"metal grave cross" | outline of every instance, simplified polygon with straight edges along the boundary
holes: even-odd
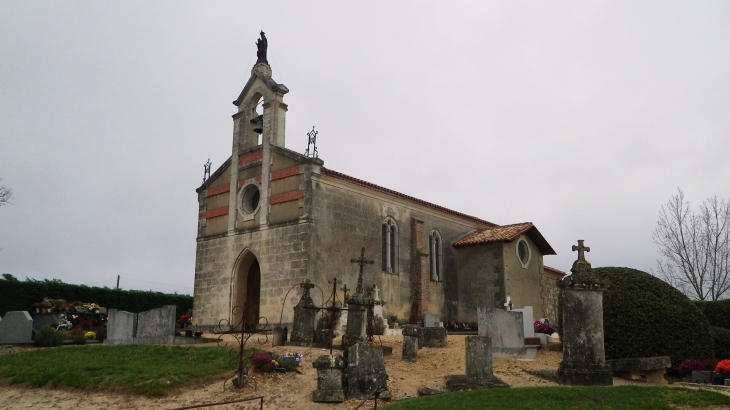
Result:
[[[357,285],[356,289],[356,293],[361,294],[363,293],[363,286],[362,288],[363,280],[363,269],[365,264],[374,264],[374,260],[365,260],[365,250],[364,246],[361,250],[361,255],[359,259],[351,259],[350,262],[353,263],[357,263],[359,266],[359,273]]]
[[[578,240],[578,245],[573,245],[572,247],[572,251],[578,251],[578,260],[581,261],[585,261],[585,257],[584,252],[590,252],[590,247],[585,247],[584,244],[584,240]]]

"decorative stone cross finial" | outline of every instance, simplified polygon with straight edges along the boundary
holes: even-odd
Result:
[[[310,290],[311,289],[315,287],[315,286],[307,277],[304,282],[300,283],[300,287],[304,289],[304,294],[305,296],[309,296]]]
[[[374,260],[365,260],[365,250],[364,246],[361,250],[361,255],[359,259],[351,259],[350,262],[353,263],[357,263],[359,266],[359,272],[358,281],[356,289],[356,293],[361,294],[363,293],[363,289],[362,285],[363,279],[363,269],[365,264],[374,264]]]
[[[578,246],[574,245],[572,247],[572,251],[578,251],[578,260],[581,261],[586,261],[585,257],[584,252],[590,252],[590,247],[585,247],[584,244],[584,240],[578,240]]]

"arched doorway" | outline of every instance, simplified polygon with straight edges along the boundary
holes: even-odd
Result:
[[[235,285],[233,295],[233,305],[241,307],[245,316],[245,322],[247,326],[253,325],[257,324],[260,313],[260,294],[261,274],[259,262],[253,253],[246,249],[239,258],[235,272]],[[231,322],[234,325],[240,330],[239,324],[242,318],[242,311],[235,308]]]

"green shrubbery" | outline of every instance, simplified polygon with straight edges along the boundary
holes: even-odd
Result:
[[[37,330],[35,333],[35,342],[36,346],[43,347],[50,347],[59,346],[63,343],[64,339],[64,335],[62,331],[57,331],[51,327],[47,327]]]
[[[671,286],[648,273],[628,268],[607,267],[594,269],[594,273],[600,277],[609,281],[609,286],[603,296],[605,350],[607,359],[665,356],[669,356],[675,369],[684,359],[706,359],[714,357],[715,349],[709,324],[700,310],[683,294]]]
[[[730,329],[730,299],[725,300],[713,301],[694,301],[694,303],[702,312],[709,322],[711,326],[721,327],[726,329]]]
[[[187,295],[165,294],[158,292],[130,290],[126,291],[80,285],[67,284],[57,280],[46,280],[42,281],[30,280],[23,281],[0,279],[0,315],[5,315],[8,311],[27,310],[31,309],[33,304],[46,298],[72,300],[87,302],[94,302],[104,307],[132,312],[141,312],[168,305],[177,305],[177,316],[192,309],[193,298]]]
[[[730,329],[715,326],[711,326],[710,330],[714,343],[715,359],[725,359],[730,358]]]

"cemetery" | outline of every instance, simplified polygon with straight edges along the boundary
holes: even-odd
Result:
[[[0,386],[0,394],[20,403],[66,402],[65,409],[81,404],[69,398],[69,393],[47,387],[67,383],[54,376],[34,382],[32,365],[17,370],[26,355],[64,374],[67,362],[84,363],[84,355],[111,374],[122,370],[104,354],[137,356],[140,361],[163,360],[144,371],[156,375],[157,382],[143,383],[146,387],[115,387],[138,395],[125,398],[116,395],[114,380],[98,386],[85,400],[111,400],[119,408],[135,408],[152,396],[164,396],[165,407],[197,405],[261,394],[266,408],[351,408],[364,403],[372,408],[377,397],[380,406],[390,403],[395,408],[411,408],[422,400],[448,400],[449,392],[465,391],[498,397],[524,396],[519,387],[540,387],[550,394],[563,394],[559,386],[587,386],[586,394],[601,395],[605,385],[650,390],[652,386],[702,386],[716,389],[726,396],[711,396],[720,403],[730,403],[730,362],[726,356],[725,328],[715,326],[681,293],[646,273],[625,268],[592,268],[584,256],[590,249],[581,242],[572,249],[580,253],[569,275],[561,283],[560,321],[552,323],[543,318],[534,319],[531,306],[515,307],[508,300],[503,308],[478,308],[475,332],[449,332],[437,316],[426,314],[419,322],[402,325],[384,317],[378,289],[363,283],[363,271],[369,264],[364,252],[355,260],[360,273],[354,291],[334,277],[327,285],[332,289],[328,299],[317,305],[310,292],[318,285],[305,281],[292,287],[300,293],[298,304],[289,307],[295,313],[292,328],[280,323],[272,329],[265,317],[254,323],[246,322],[246,314],[239,311],[240,322],[231,324],[224,319],[213,337],[185,337],[184,333],[199,333],[190,314],[177,315],[176,306],[169,305],[137,313],[95,306],[88,315],[105,315],[96,331],[106,335],[103,345],[57,350],[32,346],[41,331],[61,332],[74,326],[65,316],[73,312],[10,311],[0,319],[0,353],[0,378],[12,381]],[[74,386],[83,387],[84,366],[79,366]],[[207,381],[190,389],[183,386],[200,376]],[[189,375],[188,360],[200,372],[198,376]],[[29,397],[23,393],[29,387],[42,387]],[[166,364],[163,358],[173,352],[178,359]],[[220,347],[203,347],[206,341],[217,341]],[[47,324],[51,314],[60,322]],[[203,359],[187,353],[201,353]],[[81,326],[94,321],[75,322]]]

